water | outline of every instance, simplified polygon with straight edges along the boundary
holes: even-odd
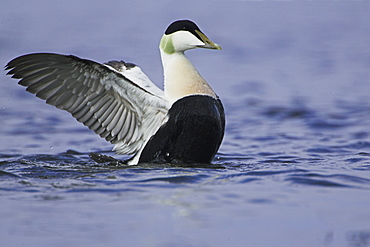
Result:
[[[161,85],[161,65],[157,48],[162,32],[171,21],[184,17],[193,19],[212,40],[222,45],[223,51],[198,50],[188,52],[189,57],[222,98],[227,113],[227,128],[224,142],[212,165],[203,167],[156,165],[143,165],[132,167],[120,167],[113,164],[97,164],[87,157],[90,152],[97,152],[124,159],[108,151],[113,147],[82,126],[66,113],[47,105],[26,92],[11,79],[2,74],[0,85],[0,203],[0,234],[3,246],[238,246],[370,246],[370,49],[370,2],[255,2],[233,1],[195,2],[171,6],[170,2],[149,3],[113,1],[109,4],[87,1],[57,3],[46,1],[33,1],[32,5],[13,1],[2,5],[0,19],[0,63],[5,65],[10,59],[22,54],[42,51],[72,54],[102,62],[116,58],[138,63],[154,81]]]

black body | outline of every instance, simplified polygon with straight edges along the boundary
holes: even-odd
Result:
[[[139,163],[161,163],[165,162],[172,163],[210,163],[216,154],[224,136],[225,122],[224,110],[221,101],[212,97],[203,95],[191,95],[183,98],[175,102],[170,109],[168,113],[169,119],[156,133],[148,142],[144,148],[140,157]]]

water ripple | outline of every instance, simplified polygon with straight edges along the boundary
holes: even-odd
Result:
[[[285,180],[298,184],[305,185],[310,185],[328,187],[356,187],[365,186],[364,188],[370,189],[370,179],[354,176],[344,174],[340,174],[324,175],[316,173],[309,173],[305,174],[294,174]]]
[[[2,182],[0,187],[3,192],[9,192],[14,191],[34,194],[40,198],[46,196],[45,200],[55,200],[67,197],[66,195],[54,195],[57,197],[50,197],[44,194],[49,194],[51,190],[60,193],[82,193],[89,192],[114,194],[134,192],[141,193],[151,188],[174,188],[187,187],[195,185],[220,184],[250,184],[271,183],[271,181],[279,181],[304,186],[316,186],[326,188],[353,188],[370,189],[370,179],[351,174],[315,172],[314,167],[318,167],[320,159],[307,159],[289,155],[282,155],[283,152],[261,152],[255,155],[266,158],[258,161],[256,158],[235,160],[236,156],[230,157],[221,154],[214,165],[187,164],[174,166],[167,164],[144,164],[136,166],[119,166],[115,163],[96,163],[90,159],[87,154],[71,151],[55,155],[30,155],[10,159],[0,162],[0,177],[18,181],[16,186]],[[370,165],[365,163],[369,161],[367,153],[360,156],[349,157],[346,161],[355,164],[360,163],[362,167],[356,166],[352,170],[369,170]],[[370,144],[365,142],[354,144],[347,145],[354,148],[366,147]],[[312,162],[316,166],[309,166]],[[320,153],[317,149],[314,153]]]
[[[9,172],[4,171],[0,171],[0,177],[3,179],[7,177],[12,178],[19,178],[21,177],[17,175]]]

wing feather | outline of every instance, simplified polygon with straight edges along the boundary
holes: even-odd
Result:
[[[116,67],[101,64],[69,55],[70,56],[48,53],[36,53],[22,56],[12,60],[6,66],[9,75],[16,79],[20,79],[19,84],[26,87],[26,90],[58,108],[68,111],[74,117],[103,138],[117,145],[113,148],[119,153],[131,153],[138,152],[146,142],[167,119],[166,115],[169,108],[169,103],[163,96],[163,92],[154,85],[138,67],[132,64],[128,66],[123,62],[115,62]]]
[[[118,134],[118,139],[120,139],[120,140],[124,138],[130,127],[130,125],[128,124],[131,117],[128,112],[127,108],[123,108],[122,113],[122,117],[123,115],[122,119],[126,122],[122,125],[122,128],[120,132]],[[137,129],[136,127],[135,130]]]
[[[134,133],[134,132],[131,128],[131,131],[127,133],[127,134],[126,138],[129,139],[131,139]],[[136,121],[135,122],[135,118],[131,117],[130,126],[134,126]]]
[[[101,118],[101,117],[107,110],[111,104],[113,100],[114,99],[112,99],[108,97],[103,97],[101,101],[98,103],[101,105],[97,106],[92,106],[96,108],[95,111],[95,117],[99,119]]]
[[[51,82],[42,89],[36,93],[36,96],[44,100],[46,100],[57,91],[59,90],[59,88],[63,85],[61,85],[58,83]]]
[[[116,124],[115,118],[120,106],[116,103],[115,103],[111,105],[107,112],[110,110],[110,112],[108,114],[106,113],[102,116],[106,115],[106,118],[105,121],[101,124],[105,125],[108,131],[112,132],[112,135],[114,135],[112,131],[114,128]]]
[[[44,74],[32,74],[29,76],[27,76],[27,80],[23,79],[19,81],[19,84],[23,86],[27,86],[28,87],[34,84],[38,85],[41,84],[37,82],[43,81],[44,78],[49,76],[52,75],[52,71],[48,70],[44,70],[40,72]]]
[[[123,123],[124,125],[124,119],[120,116],[122,116],[123,107],[122,106],[118,106],[120,107],[117,107],[117,111],[114,116],[111,122],[108,127],[113,129],[111,131],[111,132],[113,136],[117,136],[117,135],[122,129]]]
[[[50,74],[42,78],[39,78],[35,80],[36,82],[32,84],[31,84],[27,87],[27,91],[31,93],[35,94],[40,91],[42,90],[50,84],[56,80],[56,76],[52,74]]]

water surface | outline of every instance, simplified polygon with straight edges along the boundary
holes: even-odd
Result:
[[[223,100],[227,116],[226,137],[211,166],[177,166],[147,164],[129,167],[110,163],[97,164],[88,157],[91,151],[125,159],[110,152],[112,146],[87,129],[66,113],[47,105],[26,92],[4,73],[0,82],[0,203],[0,235],[4,246],[243,246],[342,246],[361,247],[370,245],[370,32],[369,2],[325,2],[274,2],[211,1],[181,4],[175,8],[168,2],[151,3],[112,1],[108,4],[88,1],[54,3],[47,1],[33,1],[32,6],[14,0],[0,10],[0,61],[3,65],[18,55],[34,52],[53,52],[71,54],[101,62],[118,59],[137,63],[161,87],[161,64],[157,47],[162,33],[171,21],[181,18],[189,18],[195,21],[212,40],[222,45],[223,51],[198,50],[188,52],[189,57]]]

